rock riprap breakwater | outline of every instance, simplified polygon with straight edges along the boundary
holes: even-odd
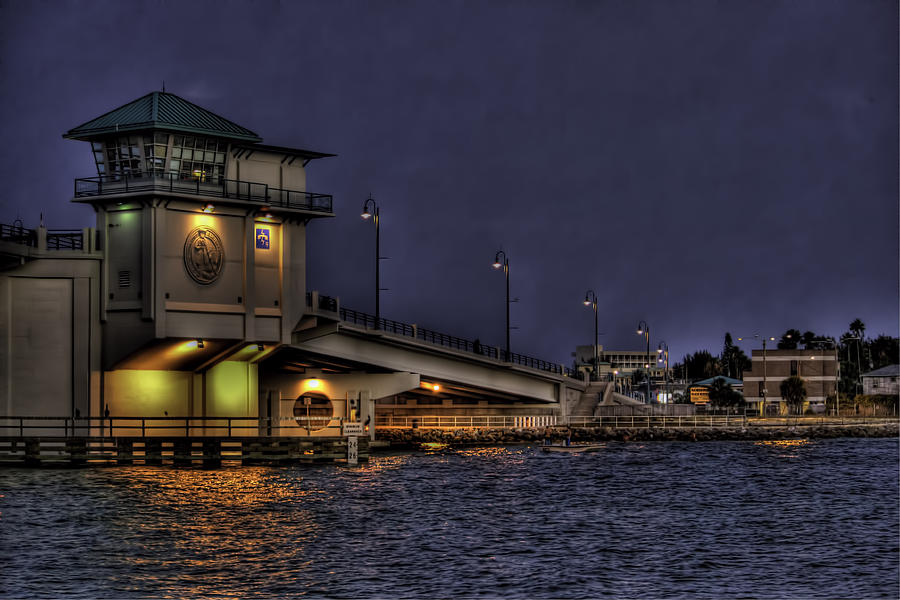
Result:
[[[632,441],[636,442],[657,441],[694,441],[761,440],[852,437],[861,438],[897,437],[900,430],[897,423],[888,424],[764,426],[697,428],[653,428],[565,427],[521,428],[414,429],[382,429],[377,431],[376,438],[381,441],[389,442],[392,447],[413,446],[424,443],[435,443],[457,445],[539,443],[548,440],[554,443],[564,442],[570,435],[572,442]]]

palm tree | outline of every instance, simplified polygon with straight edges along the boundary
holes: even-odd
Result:
[[[797,414],[801,414],[803,403],[807,396],[807,391],[805,387],[805,383],[803,379],[797,376],[792,376],[783,380],[780,385],[780,391],[782,397],[790,408],[794,410]]]
[[[788,329],[782,336],[777,345],[777,349],[789,349],[793,350],[797,349],[799,341],[801,342],[802,335],[800,331],[796,329]]]
[[[818,336],[814,332],[810,331],[807,331],[803,334],[801,339],[805,349],[811,349],[813,346],[815,341]]]
[[[864,334],[866,327],[864,323],[858,318],[856,318],[850,323],[849,328],[850,332],[861,340],[865,339],[864,338]]]

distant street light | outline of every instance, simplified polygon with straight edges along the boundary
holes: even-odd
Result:
[[[510,361],[510,306],[509,283],[509,261],[507,255],[503,250],[499,250],[495,255],[495,259],[492,265],[494,269],[503,269],[505,275],[506,283],[506,355],[505,360]]]
[[[598,332],[598,300],[596,294],[591,289],[586,292],[585,298],[583,302],[585,306],[590,306],[593,308],[594,316],[594,343],[593,347],[594,365],[594,372],[595,378],[599,378],[599,369]]]
[[[664,362],[664,378],[666,393],[666,403],[670,402],[671,397],[670,397],[668,373],[669,365],[669,350],[666,341],[661,341],[658,346],[658,357],[657,362]]]
[[[768,393],[767,384],[767,355],[766,351],[767,345],[767,341],[773,341],[776,339],[771,336],[761,336],[758,334],[753,334],[752,338],[760,339],[762,340],[763,352],[763,386],[761,392],[761,411],[760,416],[765,417],[766,415],[766,402]],[[743,341],[745,337],[737,337],[738,341]],[[786,337],[791,338],[790,333]],[[752,350],[751,352],[751,361],[752,359]]]
[[[645,336],[646,342],[646,362],[645,367],[647,368],[646,381],[646,385],[647,395],[645,401],[650,404],[650,329],[648,323],[642,319],[637,326],[637,334]]]
[[[364,203],[363,209],[361,216],[365,221],[374,216],[375,235],[375,329],[380,329],[380,253],[380,223],[379,208],[376,202],[370,194],[368,199]],[[372,206],[372,213],[369,208],[370,202]]]

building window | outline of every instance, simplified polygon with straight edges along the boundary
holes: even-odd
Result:
[[[161,174],[165,169],[167,151],[168,147],[169,135],[165,133],[155,132],[151,135],[146,135],[143,137],[144,147],[144,154],[147,171],[151,173],[157,173]]]
[[[117,178],[123,175],[140,176],[142,169],[141,138],[137,136],[124,136],[117,138],[109,138],[101,144],[96,142],[92,143],[92,148],[99,176],[107,175],[113,178]]]
[[[224,176],[225,153],[227,148],[227,142],[210,138],[175,135],[173,142],[172,155],[169,166],[170,172],[177,172],[182,179],[199,179],[203,181],[215,181]]]

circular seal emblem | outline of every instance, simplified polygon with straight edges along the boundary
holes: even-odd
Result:
[[[201,226],[191,230],[187,236],[184,246],[184,264],[188,273],[197,283],[205,285],[210,284],[217,280],[223,270],[225,258],[223,245],[219,236],[211,227]]]

